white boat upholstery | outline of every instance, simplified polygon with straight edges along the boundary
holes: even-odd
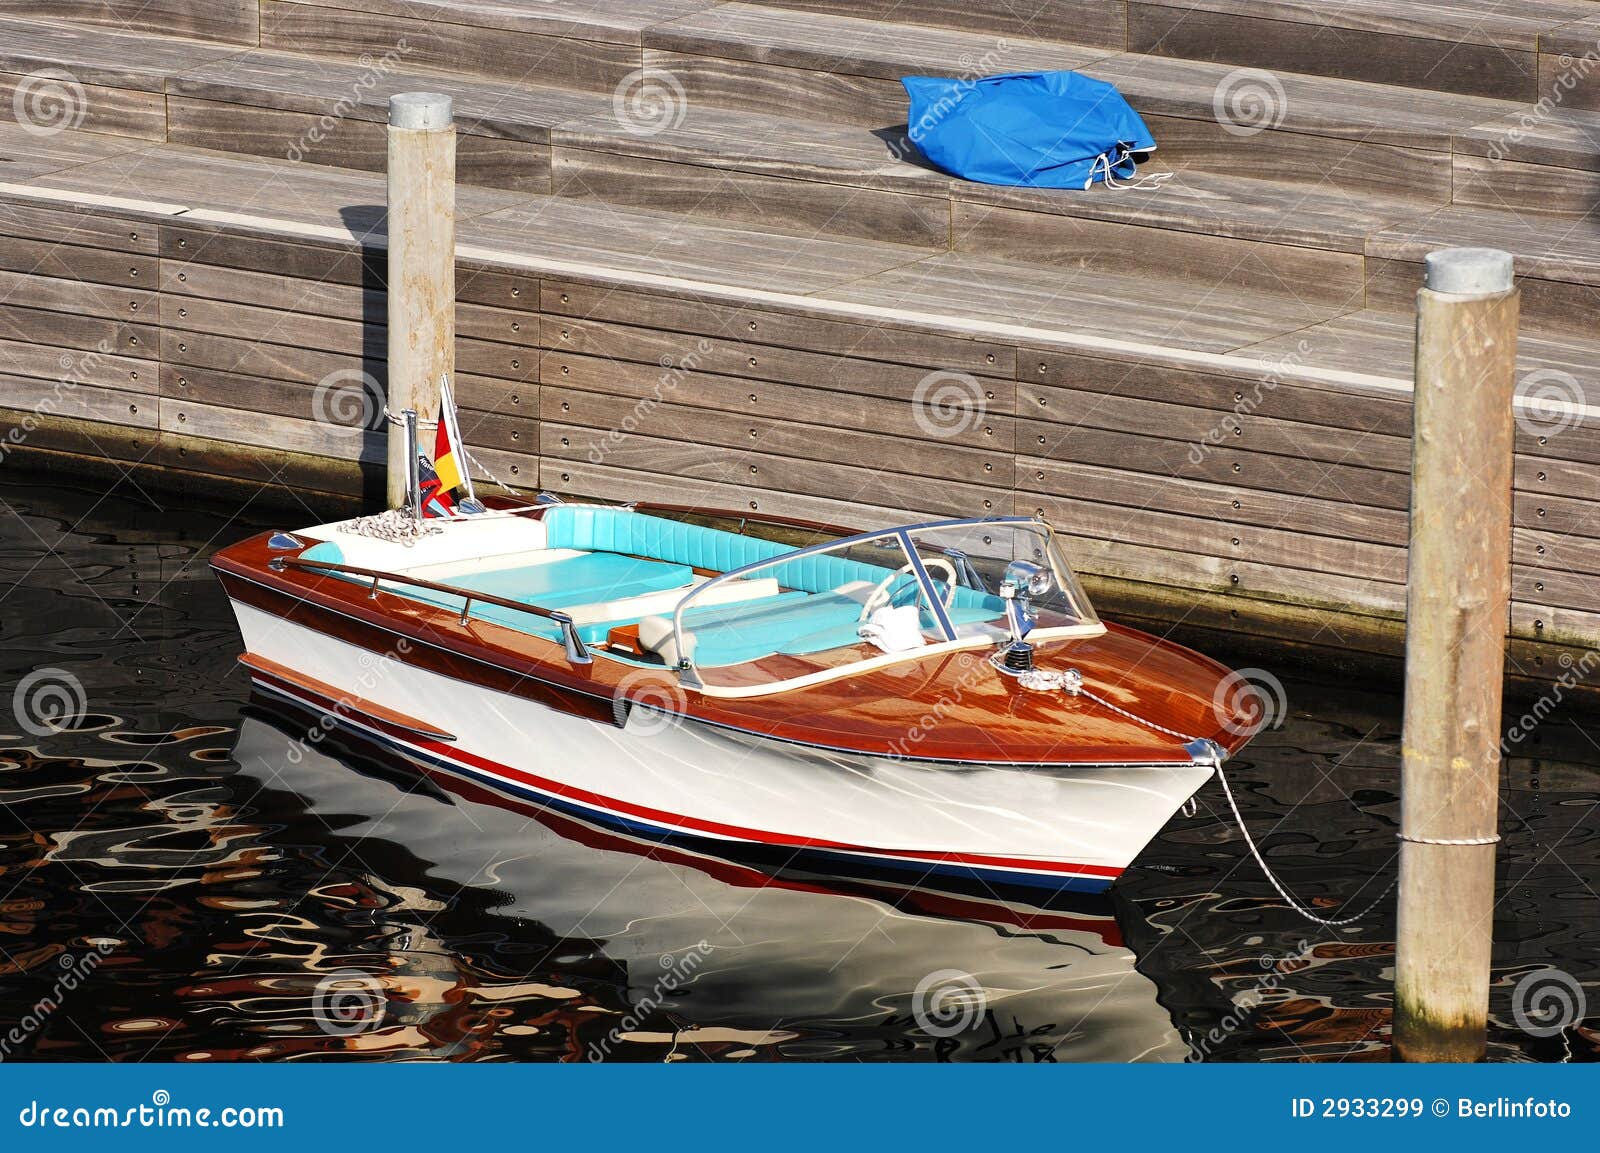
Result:
[[[694,648],[694,637],[692,633],[686,636],[685,653],[680,653],[676,640],[673,619],[669,616],[650,616],[639,621],[639,643],[642,648],[659,656],[668,668],[676,667],[686,657],[692,656]]]
[[[444,532],[424,535],[408,543],[378,539],[350,531],[350,520],[304,529],[304,534],[337,544],[344,565],[394,572],[411,572],[420,567],[469,560],[476,568],[484,568],[484,560],[547,549],[547,529],[541,522],[522,516],[489,515],[450,519]]]

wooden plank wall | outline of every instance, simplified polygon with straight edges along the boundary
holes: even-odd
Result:
[[[1119,361],[1107,357],[697,299],[465,261],[458,269],[458,388],[467,442],[486,469],[511,484],[604,498],[675,500],[865,524],[891,514],[1043,513],[1069,535],[1085,571],[1162,585],[1393,618],[1403,608],[1410,412],[1404,396]],[[0,451],[60,448],[215,476],[354,494],[381,469],[384,324],[383,252],[254,230],[0,202],[0,410]],[[1518,635],[1545,639],[1600,639],[1600,517],[1594,513],[1600,430],[1581,426],[1550,436],[1519,430],[1513,624]]]

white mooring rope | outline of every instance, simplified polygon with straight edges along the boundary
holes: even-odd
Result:
[[[1394,890],[1398,882],[1397,876],[1382,893],[1359,912],[1345,918],[1325,918],[1314,912],[1290,893],[1267,862],[1247,827],[1219,758],[1214,768],[1236,823],[1254,860],[1280,897],[1297,913],[1316,924],[1330,928],[1347,926],[1365,918]],[[1079,688],[1078,693],[1109,710],[1154,730],[1188,743],[1195,742],[1198,738],[1163,726],[1116,705],[1086,688]],[[1481,843],[1474,841],[1430,841],[1429,843]]]

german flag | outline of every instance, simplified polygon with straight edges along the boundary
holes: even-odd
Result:
[[[465,472],[457,456],[457,447],[460,441],[459,431],[456,425],[456,413],[447,378],[441,381],[441,399],[433,457],[434,470],[442,488],[446,493],[461,486],[465,480]]]
[[[457,515],[448,486],[443,485],[433,466],[424,454],[418,453],[418,475],[422,516],[426,518],[451,517]]]

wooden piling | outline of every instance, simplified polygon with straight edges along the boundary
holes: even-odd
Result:
[[[387,406],[391,415],[414,409],[423,419],[432,420],[439,410],[439,379],[453,373],[455,338],[455,184],[456,152],[451,97],[438,93],[412,92],[390,97],[387,139],[388,268],[387,283]],[[389,507],[403,506],[408,473],[404,427],[392,420],[388,425],[387,492]]]
[[[1418,294],[1407,615],[1401,835],[1394,1038],[1395,1056],[1407,1061],[1473,1061],[1484,1055],[1490,970],[1505,638],[1509,623],[1514,367],[1519,302],[1509,254],[1490,249],[1448,249],[1427,256],[1425,286]]]

